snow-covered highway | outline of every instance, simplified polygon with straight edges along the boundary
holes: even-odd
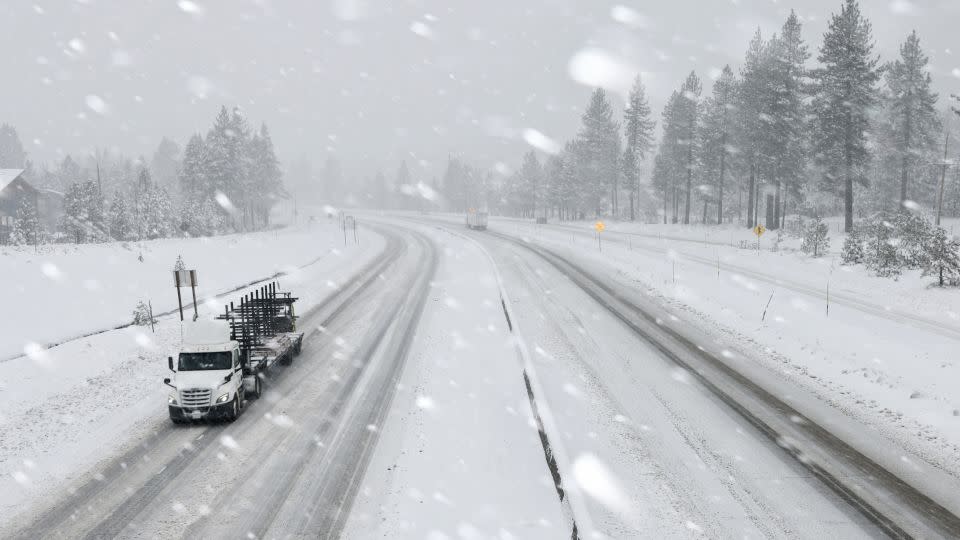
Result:
[[[155,417],[150,433],[127,440],[123,450],[59,486],[53,495],[0,522],[2,537],[182,538],[567,538],[633,538],[746,537],[799,538],[950,537],[960,534],[956,500],[942,497],[959,484],[953,476],[921,464],[895,467],[865,454],[846,441],[881,441],[848,419],[830,417],[803,388],[790,388],[751,367],[749,352],[718,341],[641,292],[605,278],[601,267],[499,229],[469,233],[454,221],[428,216],[388,216],[361,215],[366,231],[384,239],[382,250],[356,269],[302,317],[299,327],[307,332],[301,356],[291,366],[274,370],[266,393],[236,423],[175,426]],[[321,275],[310,274],[308,287],[327,287]]]

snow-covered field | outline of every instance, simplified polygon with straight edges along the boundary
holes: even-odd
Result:
[[[154,334],[149,327],[130,327],[67,341],[61,345],[0,362],[0,431],[8,435],[0,438],[0,515],[12,515],[130,444],[137,444],[166,422],[165,388],[166,359],[180,344],[180,317],[175,314],[160,318]],[[178,253],[198,272],[202,293],[210,298],[199,306],[201,318],[221,312],[223,303],[238,298],[242,290],[214,299],[213,293],[231,289],[280,271],[287,273],[279,279],[283,290],[293,290],[300,299],[296,308],[302,313],[322,300],[342,282],[383,250],[384,238],[366,229],[360,244],[345,244],[337,223],[319,223],[312,226],[244,236],[229,236],[198,240],[162,240],[143,244],[144,263],[137,261],[137,253],[117,244],[61,249],[48,253],[9,253],[0,261],[24,277],[22,295],[35,295],[48,310],[63,302],[63,311],[25,313],[22,320],[10,320],[22,333],[5,333],[0,344],[8,351],[23,347],[24,338],[36,339],[33,329],[50,326],[49,340],[97,329],[105,323],[123,322],[138,294],[154,293],[154,310],[176,306],[169,272]],[[107,285],[106,275],[118,283],[135,282],[138,287],[114,291],[82,287],[86,279]],[[40,268],[51,263],[60,271],[56,279]],[[99,297],[104,303],[86,307],[84,303]]]
[[[0,247],[0,273],[5,279],[5,286],[0,291],[0,306],[17,306],[16,316],[6,317],[0,331],[0,361],[24,354],[25,350],[60,342],[92,332],[129,323],[137,303],[151,301],[155,314],[177,308],[177,300],[171,272],[179,255],[188,269],[196,269],[198,277],[198,299],[213,296],[250,282],[291,270],[315,260],[344,243],[336,224],[325,220],[314,224],[256,233],[197,238],[77,245],[63,244],[24,248]],[[182,289],[184,304],[190,303],[190,288]]]
[[[960,344],[960,291],[929,288],[918,272],[907,272],[898,281],[872,276],[865,268],[841,266],[835,253],[816,260],[793,250],[759,251],[731,247],[744,232],[711,228],[609,223],[600,248],[589,223],[540,226],[514,220],[492,219],[491,229],[538,242],[572,259],[606,271],[610,279],[643,292],[675,310],[676,316],[710,331],[718,338],[750,352],[759,365],[738,367],[754,374],[770,373],[815,394],[826,403],[955,477],[960,475],[960,366],[955,354]],[[842,237],[831,232],[833,252],[840,248]]]

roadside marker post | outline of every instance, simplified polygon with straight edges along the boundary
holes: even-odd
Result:
[[[754,234],[757,236],[757,254],[760,255],[760,243],[762,235],[765,233],[766,229],[763,224],[757,224],[753,229]]]
[[[188,286],[191,287],[193,303],[195,312],[194,316],[194,320],[198,319],[197,303],[196,298],[195,289],[197,285],[196,270],[173,270],[174,275],[175,287],[177,291],[179,313],[181,321],[185,320],[183,316],[182,298],[180,288]]]
[[[602,253],[601,234],[605,229],[605,224],[601,221],[598,220],[594,225],[595,230],[597,235],[598,244],[598,248]]]

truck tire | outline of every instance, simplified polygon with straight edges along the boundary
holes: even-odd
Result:
[[[172,423],[176,425],[181,425],[187,423],[185,422],[187,421],[177,417],[171,416],[170,418]]]
[[[241,412],[240,407],[239,400],[239,396],[235,395],[234,399],[232,401],[231,409],[227,417],[227,421],[232,423],[239,417]]]

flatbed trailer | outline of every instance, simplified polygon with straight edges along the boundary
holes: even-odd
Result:
[[[304,334],[296,331],[296,317],[294,305],[297,299],[289,292],[280,292],[278,282],[273,282],[243,296],[237,306],[232,302],[218,318],[229,321],[231,332],[231,339],[237,341],[240,347],[240,360],[243,371],[245,388],[255,396],[260,396],[262,386],[260,374],[269,369],[275,364],[289,365],[301,351]]]

